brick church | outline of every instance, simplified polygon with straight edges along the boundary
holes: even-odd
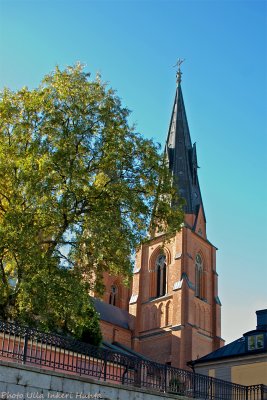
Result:
[[[102,300],[94,299],[95,306],[100,315],[103,338],[110,346],[119,347],[130,352],[142,354],[146,358],[165,364],[181,368],[187,368],[187,362],[201,357],[221,347],[224,342],[221,338],[221,305],[218,295],[216,264],[216,247],[207,239],[205,215],[198,178],[196,144],[192,145],[181,87],[181,72],[179,67],[177,74],[177,85],[166,144],[165,150],[169,168],[174,178],[178,182],[180,195],[185,199],[185,217],[183,228],[165,243],[163,233],[157,233],[137,251],[131,290],[123,286],[120,277],[107,275],[104,277],[106,290]]]

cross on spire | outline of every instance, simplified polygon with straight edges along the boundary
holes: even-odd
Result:
[[[180,69],[181,64],[186,60],[184,59],[179,58],[177,62],[174,66],[174,67],[178,67],[177,73],[176,74],[176,78],[177,86],[181,83],[181,79],[182,75],[181,68]]]

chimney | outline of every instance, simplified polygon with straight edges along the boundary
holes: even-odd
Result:
[[[256,311],[257,319],[257,330],[267,330],[267,309],[262,309],[264,310],[260,310]]]

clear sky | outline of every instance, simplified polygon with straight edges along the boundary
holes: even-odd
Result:
[[[52,71],[57,63],[61,68],[81,60],[94,77],[97,72],[115,89],[125,105],[132,110],[131,120],[145,137],[151,137],[164,145],[168,127],[175,90],[175,70],[173,66],[179,57],[184,58],[182,86],[192,140],[197,143],[200,182],[206,215],[209,240],[218,247],[217,268],[219,275],[219,292],[222,305],[222,335],[228,342],[239,337],[256,326],[255,310],[267,308],[267,84],[267,1],[248,1],[204,1],[131,0],[120,1],[38,0],[28,1],[0,0],[0,89],[6,86],[15,90],[23,86],[36,87],[44,75]]]

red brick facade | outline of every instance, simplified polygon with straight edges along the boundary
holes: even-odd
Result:
[[[118,342],[130,348],[131,348],[132,344],[132,332],[130,329],[126,329],[121,327],[117,325],[112,324],[108,322],[101,320],[100,323],[101,331],[104,339],[107,341],[111,343]]]
[[[158,362],[171,364],[176,367],[185,368],[188,361],[199,358],[223,345],[221,337],[220,304],[217,291],[216,249],[206,238],[206,230],[201,208],[196,225],[192,215],[186,215],[186,225],[168,241],[164,244],[164,235],[160,235],[141,247],[136,256],[136,263],[133,276],[131,295],[129,305],[129,290],[123,286],[116,278],[108,275],[105,277],[106,289],[104,299],[108,304],[110,297],[111,287],[116,284],[118,289],[117,305],[125,310],[128,306],[129,313],[135,317],[134,330],[129,330],[101,321],[101,327],[104,339],[113,342],[119,342],[133,349]],[[162,254],[166,256],[166,289],[165,294],[157,297],[157,271],[155,267],[158,256]],[[198,255],[200,256],[203,270],[201,280],[197,282],[197,264],[196,260]],[[201,234],[196,233],[190,223],[191,222]],[[196,285],[201,287],[201,291],[197,290]]]
[[[220,319],[220,307],[217,290],[216,255],[216,248],[206,240],[204,219],[198,223],[201,228],[202,236],[194,232],[188,224],[169,241],[164,244],[164,235],[155,238],[141,248],[136,257],[136,266],[133,279],[132,298],[136,299],[129,307],[129,312],[136,316],[136,322],[134,336],[134,349],[159,362],[168,363],[177,367],[185,368],[188,361],[202,356],[216,349],[222,345]],[[157,255],[163,251],[166,256],[167,262],[166,287],[166,293],[159,297],[155,296],[156,275],[155,266]],[[203,262],[203,271],[201,285],[201,296],[196,297],[196,258],[199,254]],[[190,221],[191,216],[187,216],[186,220]]]

